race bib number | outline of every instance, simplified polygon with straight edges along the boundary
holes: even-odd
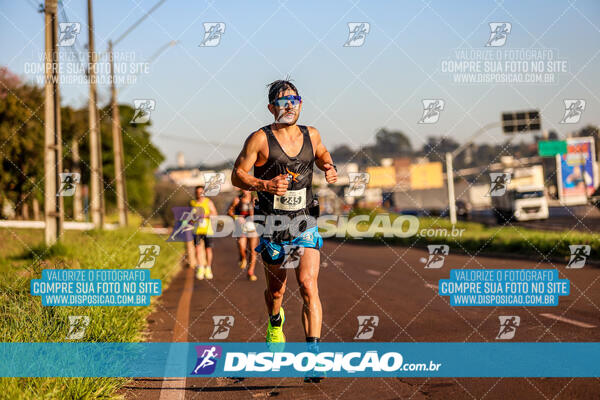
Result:
[[[306,204],[306,188],[303,188],[299,190],[289,190],[282,196],[274,195],[274,199],[273,208],[275,209],[287,211],[294,211],[299,210],[305,208]]]

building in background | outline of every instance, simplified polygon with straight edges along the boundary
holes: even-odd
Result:
[[[444,188],[444,181],[442,163],[440,162],[425,162],[427,163],[412,164],[410,167],[410,188],[413,190],[434,189]]]
[[[410,190],[410,178],[411,174],[410,169],[411,163],[411,159],[407,157],[401,158],[394,158],[393,164],[395,171],[395,178],[396,182],[395,189],[401,191]]]

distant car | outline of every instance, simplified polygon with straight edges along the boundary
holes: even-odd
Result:
[[[549,216],[548,203],[545,195],[543,186],[522,186],[506,190],[504,195],[492,197],[492,206],[498,223],[503,224],[512,220],[522,221],[547,219]]]
[[[457,219],[466,220],[470,219],[471,205],[463,200],[456,200],[455,205],[456,215]],[[432,216],[438,216],[446,218],[449,217],[449,209],[444,209],[442,210],[433,210],[431,213]]]
[[[458,200],[455,202],[456,208],[456,215],[458,219],[465,220],[469,220],[471,215],[471,204],[462,200]]]
[[[408,215],[419,216],[423,215],[423,211],[422,210],[412,209],[397,209],[397,213],[404,215]]]

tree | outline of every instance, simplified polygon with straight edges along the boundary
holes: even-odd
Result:
[[[43,117],[43,102],[44,94],[42,89],[32,85],[24,84],[6,68],[1,67],[0,74],[0,149],[2,156],[2,169],[0,173],[0,195],[14,203],[19,214],[24,204],[34,196],[41,200],[43,185],[44,138]]]
[[[374,149],[377,154],[382,157],[395,157],[409,155],[412,151],[412,147],[410,141],[406,135],[400,131],[390,131],[385,128],[381,128],[375,135],[376,142]]]
[[[428,158],[432,161],[438,161],[445,162],[445,153],[453,151],[459,147],[459,144],[454,139],[443,137],[437,137],[431,136],[427,138],[427,143],[423,147],[420,155]]]
[[[21,83],[17,77],[5,68],[0,68],[0,149],[2,156],[2,170],[0,170],[0,203],[4,196],[17,205],[17,213],[24,202],[35,196],[42,202],[44,167],[44,148],[43,105],[44,95],[43,88]],[[121,124],[123,128],[124,163],[129,207],[143,215],[150,215],[154,199],[155,171],[164,160],[164,156],[152,142],[148,128],[149,124],[130,125],[135,110],[129,105],[120,105]],[[73,139],[78,140],[81,159],[81,184],[86,184],[90,178],[89,141],[87,136],[89,132],[87,108],[77,109],[61,106],[61,117],[63,148],[63,167],[67,172],[73,168],[71,147]],[[115,206],[115,192],[111,116],[110,109],[101,110],[102,159],[107,210]],[[65,210],[70,210],[69,206],[65,205]]]
[[[89,130],[87,109],[73,109],[71,106],[61,107],[61,123],[63,147],[63,168],[64,172],[73,172],[81,174],[79,187],[74,196],[64,197],[64,210],[66,218],[82,219],[84,214],[83,193],[83,186],[89,182],[89,169],[82,159],[83,154],[86,160],[89,156],[89,140],[86,140]],[[74,157],[77,150],[78,158]]]
[[[151,141],[151,136],[148,130],[150,123],[140,124],[130,124],[136,110],[132,106],[120,104],[119,107],[122,131],[124,159],[124,174],[126,181],[127,201],[129,210],[147,216],[151,215],[154,199],[155,173],[165,158],[158,148]],[[114,158],[110,106],[100,111],[101,118],[102,156],[104,177],[105,197],[107,206],[114,208],[116,204],[116,186],[114,166]]]
[[[356,153],[352,148],[347,145],[343,144],[335,147],[330,153],[335,163],[336,162],[348,162],[352,160]]]
[[[584,127],[577,133],[578,138],[579,137],[585,137],[587,136],[598,137],[599,132],[599,128],[595,126],[591,125],[589,125]]]

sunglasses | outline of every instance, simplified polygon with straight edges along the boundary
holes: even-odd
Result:
[[[273,105],[282,108],[286,106],[288,102],[290,102],[292,107],[294,107],[298,106],[301,102],[301,96],[295,95],[291,95],[287,96],[281,97],[272,102]]]

